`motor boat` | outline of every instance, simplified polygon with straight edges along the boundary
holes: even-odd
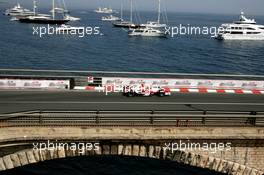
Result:
[[[158,29],[146,27],[147,28],[140,28],[130,29],[128,35],[131,36],[136,36],[151,37],[166,37],[166,33],[163,31]]]
[[[233,23],[229,23],[223,24],[219,27],[219,30],[215,37],[216,39],[221,40],[264,40],[264,25],[258,25],[254,19],[249,19],[244,16],[244,12],[241,12],[240,16],[239,21],[234,21]]]
[[[143,27],[158,28],[164,28],[168,25],[166,24],[160,24],[159,20],[158,22],[153,21],[149,21],[145,24],[141,24],[139,25]]]
[[[16,4],[13,8],[6,10],[4,14],[8,16],[27,16],[32,15],[35,13],[31,11],[22,7],[18,2],[17,5]]]
[[[79,21],[82,19],[75,17],[68,15],[70,14],[65,14],[64,17],[65,20],[74,21]]]
[[[105,8],[100,7],[94,11],[97,13],[108,14],[114,13],[113,9],[105,7]]]
[[[103,21],[121,21],[121,18],[111,15],[109,16],[105,16],[100,19]]]
[[[83,31],[84,29],[84,27],[73,27],[69,25],[62,24],[61,26],[56,28],[56,33],[63,34],[72,34],[69,32],[74,31]]]
[[[69,11],[63,8],[55,7],[54,9],[50,10],[50,13],[54,13],[52,12],[59,13],[69,13]]]

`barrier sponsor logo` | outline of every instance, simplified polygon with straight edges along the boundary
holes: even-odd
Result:
[[[94,81],[94,77],[88,77],[87,80],[88,83],[93,83]]]

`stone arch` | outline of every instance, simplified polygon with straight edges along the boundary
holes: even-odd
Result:
[[[164,160],[169,160],[195,167],[205,168],[214,171],[234,175],[263,175],[263,172],[256,169],[252,168],[233,162],[221,159],[198,154],[195,153],[182,151],[178,150],[173,152],[167,151],[165,152],[161,146],[151,145],[127,144],[120,144],[106,144],[100,145],[98,150],[86,151],[80,151],[79,149],[73,150],[61,148],[59,149],[32,150],[32,149],[23,150],[0,158],[0,171],[11,169],[29,164],[37,163],[43,161],[62,158],[68,157],[79,156],[104,155],[114,155],[135,156],[146,157]]]

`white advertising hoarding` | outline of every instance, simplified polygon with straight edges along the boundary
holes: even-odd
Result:
[[[264,81],[259,81],[237,80],[217,80],[195,79],[165,79],[137,78],[116,78],[104,77],[106,78],[102,78],[102,82],[103,86],[108,85],[122,86],[127,85],[143,84],[151,86],[163,86],[175,88],[198,88],[217,89],[236,89],[257,90],[264,90]]]
[[[35,80],[29,79],[31,80],[21,79],[0,79],[0,89],[2,88],[7,89],[14,88],[14,89],[18,88],[29,89],[69,89],[70,85],[70,81],[68,80],[41,80],[33,79]]]

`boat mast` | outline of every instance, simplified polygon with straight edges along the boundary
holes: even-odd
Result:
[[[52,10],[53,8],[52,13],[53,21],[55,18],[55,0],[53,0],[53,5],[52,5],[53,7]]]
[[[36,1],[34,0],[33,3],[33,11],[35,17],[36,15],[36,7],[37,9]]]
[[[133,18],[132,9],[133,11],[132,4],[133,6],[132,0],[130,0],[130,21],[132,24]]]
[[[123,18],[123,3],[121,3],[121,8],[120,17],[122,21]]]
[[[158,9],[158,22],[157,20],[158,24],[160,24],[160,20],[161,10],[161,4],[160,0],[158,0],[159,4]]]

